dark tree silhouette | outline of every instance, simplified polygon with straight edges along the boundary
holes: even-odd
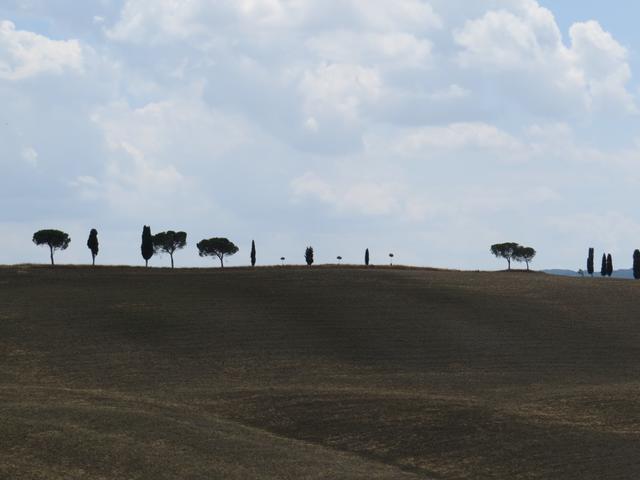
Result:
[[[526,263],[527,271],[530,271],[529,265],[533,260],[537,253],[535,249],[528,247],[518,246],[514,252],[513,259],[517,261]]]
[[[240,251],[238,247],[226,238],[213,238],[200,241],[197,245],[200,257],[213,256],[218,257],[222,268],[224,268],[224,257],[233,255]]]
[[[593,276],[594,272],[594,248],[590,248],[587,263],[587,271],[589,275]]]
[[[153,237],[149,226],[144,226],[143,228],[141,248],[141,254],[145,262],[145,266],[148,267],[148,261],[153,257],[154,251]]]
[[[608,276],[607,275],[607,258],[606,254],[603,254],[602,259],[601,270],[600,272],[602,277]]]
[[[254,267],[255,267],[256,263],[256,252],[255,241],[252,240],[251,253],[250,252],[251,266]]]
[[[285,257],[281,257],[281,262],[283,267],[286,259]]]
[[[393,260],[395,256],[393,253],[389,253],[390,261],[390,265],[393,266]]]
[[[640,250],[635,250],[634,254],[633,255],[633,270],[634,278],[636,279],[640,279]]]
[[[507,260],[508,264],[508,270],[511,271],[511,262],[517,252],[518,248],[522,248],[516,243],[510,242],[509,243],[497,244],[491,246],[490,251],[492,254],[498,258],[503,258]]]
[[[340,264],[343,258],[341,256],[337,256],[338,263]]]
[[[306,248],[305,253],[305,260],[308,266],[311,266],[314,262],[314,252],[313,247],[310,246]]]
[[[170,255],[172,270],[174,267],[174,258],[173,256],[176,251],[185,247],[187,242],[187,233],[183,232],[168,231],[159,233],[153,236],[154,253],[158,253],[162,252],[167,253]]]
[[[92,229],[88,238],[87,242],[87,246],[90,250],[92,255],[92,265],[95,266],[95,259],[99,252],[98,233],[96,229]]]
[[[54,260],[54,251],[59,250],[65,250],[69,246],[71,239],[67,233],[53,229],[48,229],[46,230],[42,230],[35,232],[32,239],[33,243],[39,246],[47,245],[50,250],[50,256],[51,266],[55,265]]]
[[[606,265],[607,269],[607,276],[610,277],[612,276],[613,272],[613,264],[612,255],[608,253]]]
[[[367,248],[365,252],[365,265],[368,266],[369,266],[370,260],[369,249]]]

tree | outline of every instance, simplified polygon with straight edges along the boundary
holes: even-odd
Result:
[[[634,254],[633,255],[633,270],[634,278],[636,279],[640,279],[640,250],[635,250]]]
[[[154,250],[153,237],[149,226],[144,226],[143,228],[141,248],[141,254],[145,262],[145,266],[148,267],[148,262],[154,254]]]
[[[365,265],[368,266],[369,266],[370,260],[369,249],[367,248],[365,252]]]
[[[337,256],[338,263],[340,264],[343,258],[341,257],[343,256]]]
[[[535,249],[528,247],[518,246],[514,253],[513,259],[519,262],[525,262],[527,267],[527,271],[529,271],[529,265],[533,260],[537,253]]]
[[[95,259],[99,252],[98,233],[96,229],[92,229],[88,238],[87,242],[87,246],[90,250],[92,255],[92,263],[95,267]]]
[[[166,252],[170,255],[172,270],[174,267],[174,260],[173,256],[176,251],[185,247],[187,240],[187,234],[183,232],[168,231],[159,233],[153,236],[153,241],[154,253]]]
[[[283,267],[284,266],[286,258],[285,257],[281,257],[281,262]]]
[[[224,256],[231,256],[235,254],[239,251],[238,247],[226,238],[212,238],[200,241],[197,245],[200,257],[213,256],[218,257],[222,268],[224,268]]]
[[[54,251],[67,249],[71,240],[67,233],[53,229],[48,229],[46,230],[42,230],[35,232],[32,239],[33,243],[39,246],[47,245],[50,249],[50,256],[51,266],[55,265],[54,260]]]
[[[394,253],[393,255],[393,253],[389,253],[390,261],[390,265],[393,266]]]
[[[255,267],[256,263],[256,252],[255,241],[252,240],[251,253],[250,252],[251,266],[254,267]]]
[[[612,276],[613,272],[613,266],[612,255],[608,253],[606,265],[607,269],[607,276],[610,277]]]
[[[587,271],[589,275],[593,276],[594,272],[594,248],[590,248],[587,263]]]
[[[308,266],[311,266],[314,262],[314,251],[313,247],[310,246],[306,248],[305,253],[305,260]]]
[[[508,264],[508,270],[511,271],[511,261],[520,247],[517,243],[509,242],[510,243],[496,244],[491,246],[490,251],[492,254],[498,258],[503,258],[507,260]]]
[[[603,254],[601,267],[601,271],[600,272],[602,277],[608,276],[607,275],[607,259],[606,254]]]

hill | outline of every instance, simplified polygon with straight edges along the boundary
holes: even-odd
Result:
[[[291,268],[184,270],[61,267],[0,267],[0,478],[13,479],[475,479],[640,479],[640,321],[637,313],[640,283],[578,279],[519,273],[466,273],[413,269]]]

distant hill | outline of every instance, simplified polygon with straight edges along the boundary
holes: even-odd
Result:
[[[477,480],[510,479],[615,480],[640,478],[640,324],[638,310],[640,283],[513,273],[431,271],[425,269],[280,267],[251,269],[59,268],[21,266],[0,268],[0,478],[13,480],[196,479],[255,480],[305,479],[394,480]]]
[[[549,269],[542,272],[552,275],[571,277],[580,277],[577,271],[575,271],[564,269]],[[622,269],[620,270],[615,270],[613,273],[612,278],[629,279],[634,279],[632,269]],[[600,277],[599,271],[594,273],[594,277]]]

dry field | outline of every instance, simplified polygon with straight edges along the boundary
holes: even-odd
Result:
[[[182,270],[26,266],[0,268],[0,478],[13,480],[184,479],[517,479],[634,480],[640,478],[640,282],[558,278],[539,274],[442,272],[415,269],[301,268]]]

